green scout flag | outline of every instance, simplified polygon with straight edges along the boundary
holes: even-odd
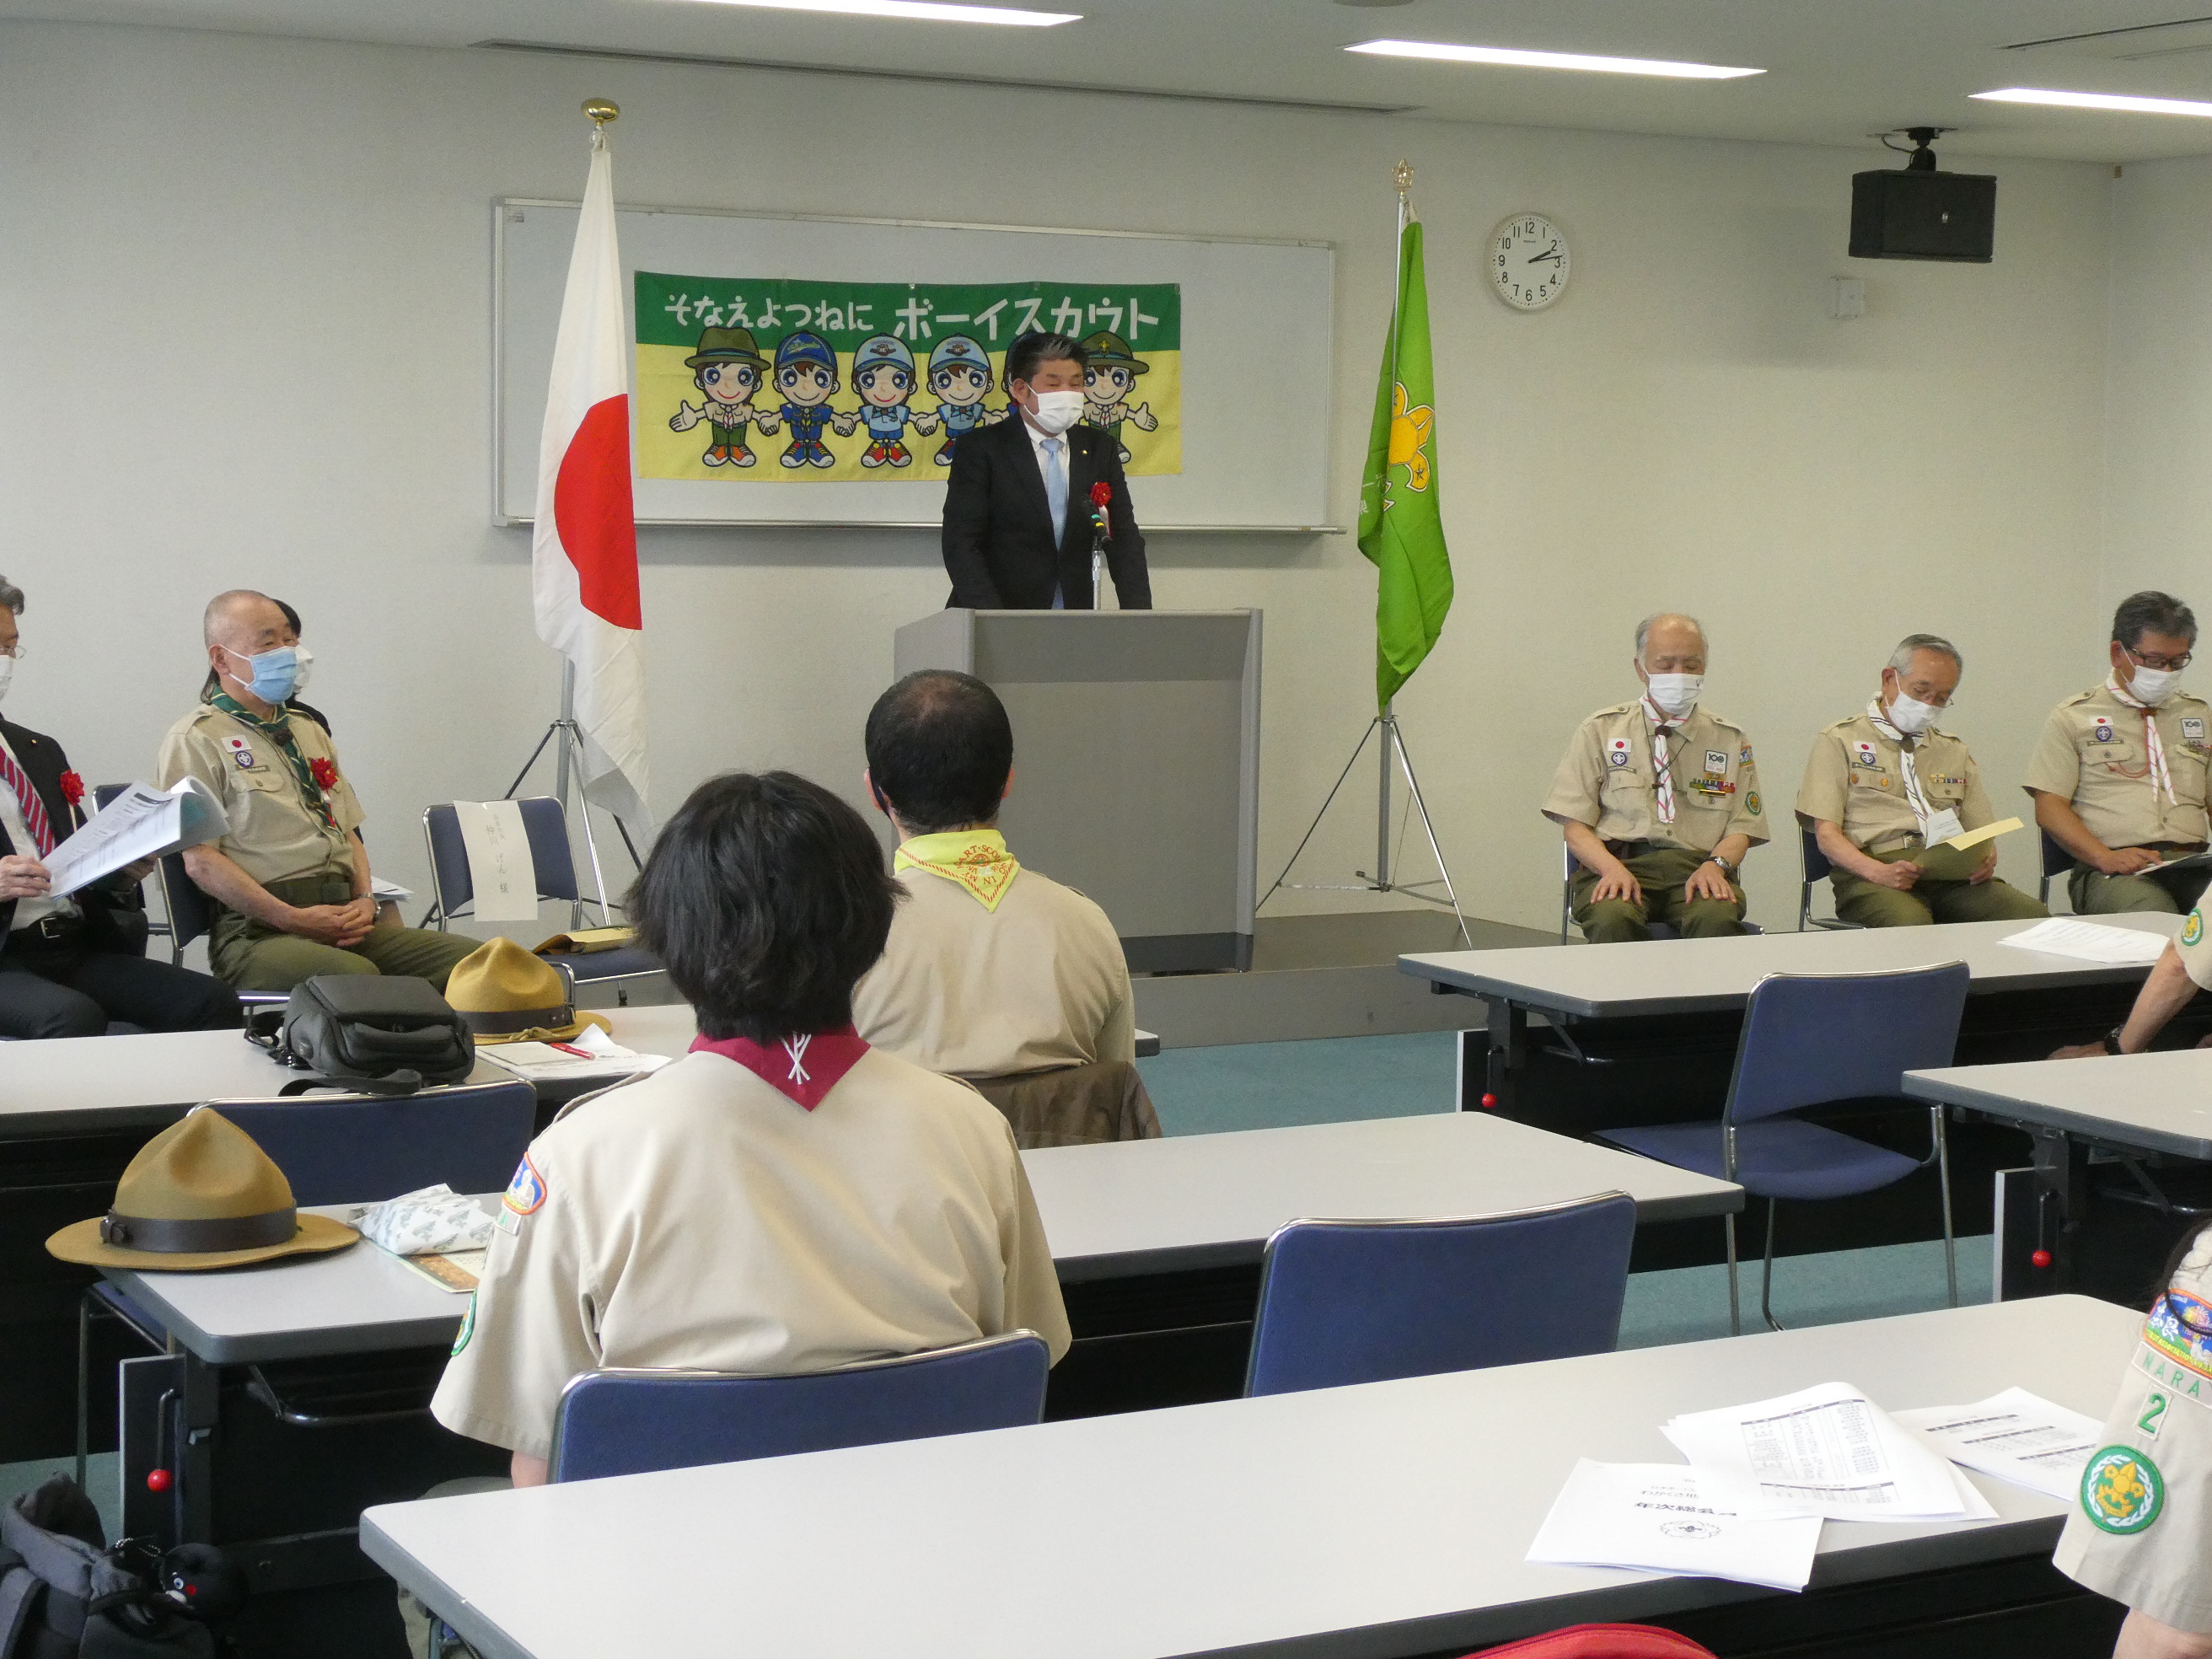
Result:
[[[1384,354],[1364,479],[1358,539],[1360,551],[1377,567],[1377,703],[1385,707],[1425,659],[1441,633],[1453,596],[1453,578],[1441,524],[1435,447],[1433,376],[1419,222],[1409,219],[1401,231],[1399,291]]]

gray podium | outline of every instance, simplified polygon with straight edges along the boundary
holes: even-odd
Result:
[[[1000,823],[1022,863],[1085,891],[1113,919],[1132,970],[1153,973],[1249,968],[1255,895],[1261,617],[1260,611],[1078,611],[947,610],[900,628],[896,635],[896,674],[937,667],[969,672],[993,686],[1006,706],[1014,728],[1016,780]]]

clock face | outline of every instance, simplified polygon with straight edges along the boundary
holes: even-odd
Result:
[[[1504,220],[1494,229],[1487,246],[1488,273],[1495,290],[1508,305],[1519,311],[1536,311],[1549,306],[1563,293],[1571,275],[1571,256],[1565,237],[1553,222],[1540,214],[1523,214]]]

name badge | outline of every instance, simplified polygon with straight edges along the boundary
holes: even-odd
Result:
[[[1625,768],[1629,765],[1631,757],[1631,747],[1629,740],[1624,738],[1611,740],[1607,758],[1609,764],[1615,768]]]

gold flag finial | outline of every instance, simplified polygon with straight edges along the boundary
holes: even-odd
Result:
[[[1401,158],[1396,164],[1393,171],[1394,185],[1401,199],[1407,198],[1414,174],[1414,169],[1407,160]]]
[[[591,98],[583,102],[582,112],[593,122],[596,131],[603,131],[607,125],[619,118],[619,107],[611,100],[602,98]]]

